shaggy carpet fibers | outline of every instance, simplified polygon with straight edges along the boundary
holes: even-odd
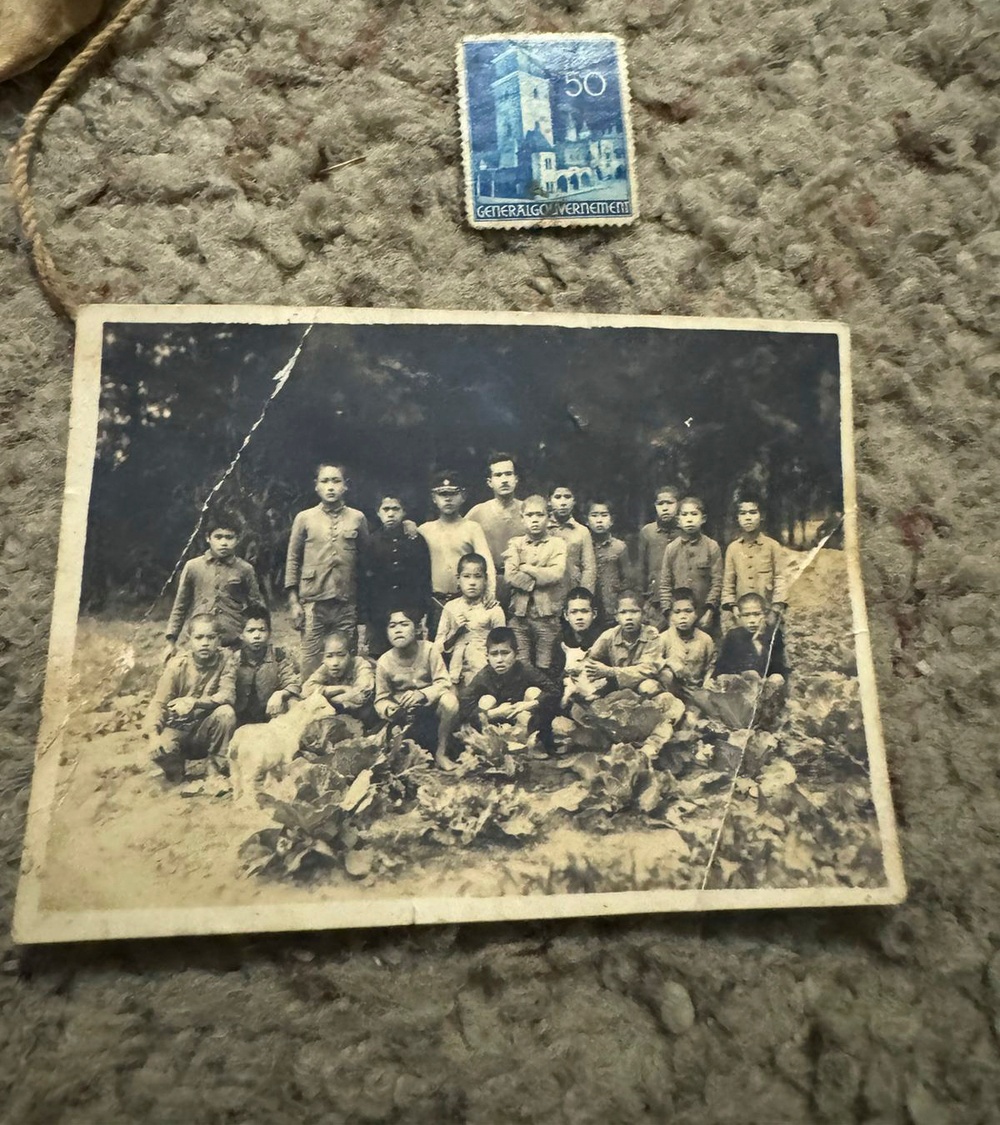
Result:
[[[159,0],[53,118],[36,165],[37,192],[55,257],[92,299],[420,306],[844,319],[854,331],[862,549],[888,749],[912,897],[899,909],[688,917],[18,951],[0,936],[0,1111],[5,1122],[851,1122],[967,1125],[1000,1120],[1000,899],[998,761],[994,722],[998,680],[997,437],[1000,164],[997,7],[952,0],[733,0],[533,1]],[[628,40],[643,219],[631,230],[475,234],[463,225],[453,46],[463,32],[612,29]],[[0,591],[0,694],[4,739],[0,770],[0,924],[8,929],[43,677],[67,429],[72,329],[51,313],[28,268],[7,186],[0,185],[2,584]],[[0,131],[7,142],[67,51],[34,74],[0,88]],[[362,154],[366,163],[330,171],[330,166]]]

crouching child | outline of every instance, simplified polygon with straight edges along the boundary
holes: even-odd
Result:
[[[517,635],[510,627],[502,626],[491,630],[486,641],[487,665],[472,680],[462,693],[462,718],[481,729],[489,724],[510,727],[525,736],[537,732],[542,743],[548,745],[551,741],[551,726],[559,696],[548,678],[542,672],[518,659]]]
[[[783,685],[790,672],[785,657],[783,636],[779,626],[768,624],[768,604],[760,594],[748,593],[737,599],[736,614],[739,624],[724,636],[715,665],[714,675],[737,674],[753,671],[776,686]]]
[[[663,714],[663,719],[649,737],[643,748],[652,755],[672,737],[674,725],[686,711],[683,702],[672,693],[673,676],[668,666],[664,642],[655,626],[643,623],[644,608],[640,596],[631,591],[623,591],[618,597],[616,609],[616,626],[603,633],[589,651],[584,663],[584,671],[593,680],[605,678],[610,688],[631,689],[658,708]]]
[[[561,708],[565,710],[574,699],[585,702],[592,700],[608,688],[607,679],[591,680],[584,668],[588,652],[605,630],[598,623],[595,595],[584,587],[575,587],[568,592],[562,616],[561,632],[554,645],[549,670],[554,682],[562,684]]]
[[[153,760],[169,783],[184,782],[187,761],[208,758],[208,770],[221,774],[228,773],[225,755],[236,725],[233,663],[221,649],[218,625],[209,614],[196,614],[189,621],[188,649],[171,657],[162,672],[144,723],[144,735],[153,745]]]
[[[294,660],[284,649],[271,643],[271,619],[269,611],[262,605],[249,605],[244,613],[239,648],[233,659],[233,673],[235,684],[235,711],[238,725],[265,723],[286,711],[291,701],[301,696],[300,677]]]
[[[449,770],[455,767],[448,755],[448,743],[459,718],[459,703],[442,657],[430,642],[417,637],[417,612],[409,609],[397,609],[390,613],[386,626],[390,649],[379,658],[375,672],[375,712],[392,727],[406,727],[417,743],[428,748],[433,744],[436,764],[443,769]]]
[[[673,693],[683,696],[688,689],[701,687],[711,672],[715,658],[715,645],[710,635],[697,626],[698,608],[694,594],[690,589],[682,587],[674,590],[669,627],[661,634],[667,666],[666,671]]]
[[[334,714],[343,714],[356,718],[368,727],[373,725],[375,718],[373,703],[375,688],[375,677],[372,664],[364,656],[352,654],[350,650],[350,638],[343,631],[334,631],[327,636],[324,643],[322,663],[303,685],[303,695],[306,699],[318,695],[325,699]]]

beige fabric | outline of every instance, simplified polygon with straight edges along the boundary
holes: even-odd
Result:
[[[80,31],[96,19],[103,5],[103,0],[0,0],[0,82],[30,69],[73,35]]]

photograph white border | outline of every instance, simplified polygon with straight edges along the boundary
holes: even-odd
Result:
[[[46,681],[13,928],[14,941],[24,944],[185,935],[266,932],[657,913],[900,904],[906,894],[881,724],[859,556],[849,331],[840,323],[566,313],[492,313],[462,310],[419,310],[372,308],[298,308],[269,306],[103,305],[83,307],[78,316],[65,486]],[[844,542],[872,794],[887,884],[873,888],[824,887],[783,889],[676,890],[466,898],[368,899],[325,903],[68,912],[41,909],[43,867],[57,791],[62,736],[67,722],[99,412],[103,331],[107,322],[170,324],[407,324],[522,325],[582,328],[640,328],[829,334],[838,337],[840,366],[841,452],[844,502]]]

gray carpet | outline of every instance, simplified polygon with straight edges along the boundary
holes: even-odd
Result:
[[[826,0],[797,4],[726,2],[542,3],[386,3],[268,0],[162,0],[54,116],[36,167],[37,192],[56,258],[94,299],[423,306],[844,319],[854,332],[863,557],[884,717],[911,899],[900,909],[719,916],[63,949],[21,956],[0,936],[0,1112],[9,1123],[200,1122],[852,1122],[968,1125],[1000,1120],[1000,911],[998,762],[993,711],[998,686],[997,437],[1000,162],[1000,38],[983,5],[942,0]],[[618,30],[628,38],[643,218],[633,230],[473,234],[463,225],[453,46],[463,32],[578,29]],[[6,184],[0,186],[0,369],[4,375],[0,419],[0,698],[4,735],[0,775],[0,925],[9,923],[43,675],[64,462],[72,331],[51,313],[25,261]],[[7,142],[66,51],[37,73],[0,88],[0,133]],[[328,166],[361,154],[366,163],[327,173]]]

